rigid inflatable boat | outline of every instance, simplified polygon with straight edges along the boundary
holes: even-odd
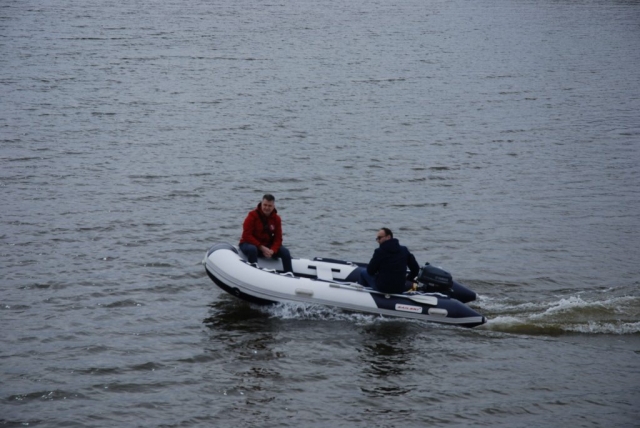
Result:
[[[487,319],[465,304],[476,299],[476,293],[452,279],[448,272],[427,264],[421,270],[419,278],[419,291],[410,291],[400,294],[386,294],[357,284],[361,268],[367,264],[339,260],[318,258],[310,259],[292,258],[293,273],[284,273],[280,259],[259,258],[257,264],[251,264],[238,248],[228,243],[219,243],[212,246],[207,252],[203,262],[206,272],[213,282],[226,292],[249,302],[261,305],[292,302],[330,306],[343,310],[422,320],[426,321],[470,327],[474,327],[485,323]]]

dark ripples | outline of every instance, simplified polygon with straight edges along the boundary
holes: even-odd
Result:
[[[485,1],[305,2],[262,4],[245,2],[139,2],[128,5],[91,1],[81,4],[8,0],[0,8],[0,203],[1,341],[0,424],[7,426],[352,426],[356,427],[493,426],[636,426],[639,339],[638,250],[640,213],[638,27],[640,8],[636,1]],[[238,242],[242,219],[265,192],[275,193],[285,224],[285,242],[296,257],[325,256],[367,262],[375,246],[374,231],[388,225],[419,259],[444,267],[481,294],[473,306],[491,319],[486,326],[471,330],[293,305],[257,309],[217,290],[199,264],[213,241]]]

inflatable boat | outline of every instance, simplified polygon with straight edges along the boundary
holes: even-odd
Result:
[[[292,258],[293,273],[284,273],[280,259],[259,258],[257,264],[251,264],[237,247],[228,243],[217,243],[208,250],[203,262],[206,272],[213,282],[226,292],[251,303],[262,305],[291,302],[335,307],[343,310],[422,320],[468,327],[480,326],[486,322],[486,318],[465,304],[476,299],[476,293],[452,279],[448,272],[427,264],[421,269],[419,278],[412,290],[401,294],[387,294],[362,286],[357,282],[362,268],[366,268],[366,264],[340,260],[319,258],[310,259]]]

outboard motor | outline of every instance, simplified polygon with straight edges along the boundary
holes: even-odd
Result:
[[[431,292],[442,292],[451,290],[453,283],[452,275],[448,272],[440,268],[431,265],[427,262],[424,266],[419,269],[418,282],[423,286],[421,287],[424,291]]]

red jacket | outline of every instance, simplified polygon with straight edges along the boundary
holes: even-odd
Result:
[[[278,252],[282,244],[282,234],[281,219],[275,208],[268,218],[261,212],[261,204],[259,203],[256,209],[250,211],[243,223],[243,232],[239,243],[248,243],[257,246],[263,245],[271,249],[274,253]]]

